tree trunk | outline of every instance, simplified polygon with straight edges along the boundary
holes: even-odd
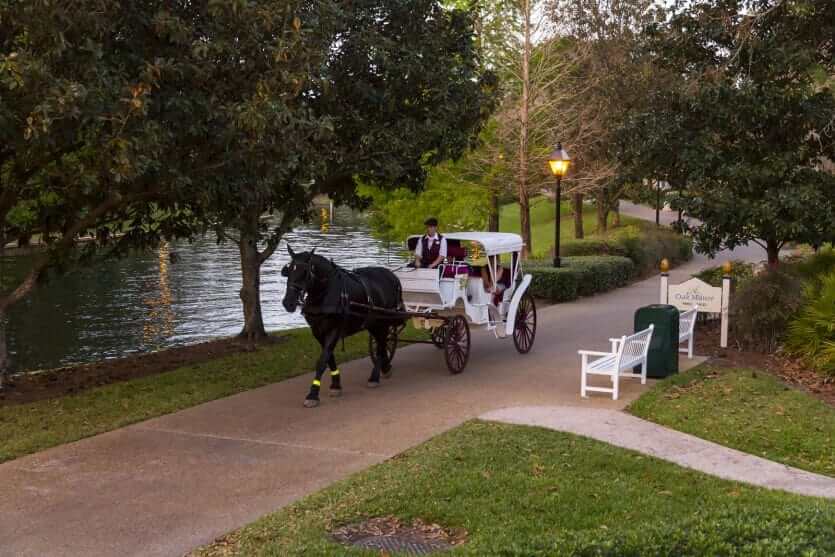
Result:
[[[619,199],[614,202],[612,209],[613,211],[613,224],[612,222],[613,227],[617,227],[621,226],[620,213],[619,207],[620,203]]]
[[[249,214],[240,231],[240,251],[242,275],[242,287],[240,291],[240,297],[243,303],[244,326],[239,336],[253,342],[267,337],[263,322],[260,297],[260,269],[262,262],[261,256],[257,248],[257,227],[259,214],[255,212]]]
[[[656,187],[655,219],[656,227],[660,229],[660,220],[661,198],[661,193],[660,182]]]
[[[520,135],[519,158],[519,180],[518,184],[520,211],[520,230],[523,242],[523,258],[527,258],[533,250],[531,234],[530,213],[528,194],[528,181],[527,176],[528,164],[529,100],[529,65],[531,49],[531,11],[530,0],[524,0],[524,46],[522,54],[522,92],[520,110]]]
[[[574,228],[574,233],[575,239],[584,239],[583,214],[583,193],[575,193],[572,197]]]
[[[5,314],[0,311],[0,390],[3,389],[9,365],[9,361],[7,349],[6,336],[6,329]]]
[[[768,266],[773,269],[777,268],[779,265],[779,246],[776,240],[767,240],[766,245],[767,256]]]
[[[488,221],[488,231],[493,232],[498,232],[500,223],[499,216],[499,212],[500,208],[499,203],[499,197],[496,191],[491,190],[490,195],[490,209]]]
[[[606,195],[605,191],[597,192],[596,198],[597,220],[597,231],[600,233],[605,233],[608,228],[608,212],[606,200]]]

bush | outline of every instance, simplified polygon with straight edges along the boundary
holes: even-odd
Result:
[[[602,239],[593,238],[589,239],[573,240],[565,242],[561,245],[561,255],[566,257],[573,256],[612,255],[626,256],[626,250],[616,242],[613,242]]]
[[[575,300],[578,296],[578,290],[581,274],[578,270],[565,267],[556,268],[552,267],[547,267],[540,263],[541,266],[532,267],[528,265],[524,265],[524,272],[532,274],[532,280],[529,290],[534,297],[545,299],[555,303]]]
[[[819,287],[823,277],[835,271],[835,249],[830,248],[821,250],[818,253],[799,261],[791,266],[804,281],[813,281]]]
[[[773,352],[784,337],[789,322],[799,309],[803,300],[801,283],[796,274],[781,269],[767,271],[750,279],[737,290],[736,296],[731,298],[732,325],[738,341],[745,347],[766,352]]]
[[[731,277],[732,279],[732,287],[738,287],[749,280],[754,276],[753,270],[754,266],[753,264],[737,260],[733,260],[732,265]],[[721,287],[724,272],[721,266],[715,266],[703,270],[693,276],[715,287]]]
[[[797,317],[789,323],[786,347],[789,352],[803,358],[816,370],[827,375],[835,375],[835,271],[818,280],[811,281],[804,289],[804,303]]]
[[[580,273],[578,291],[578,296],[589,296],[594,294],[608,291],[628,284],[635,274],[635,265],[631,260],[625,257],[613,256],[589,256],[585,257],[568,257],[563,259],[564,264],[570,268],[576,270]]]
[[[634,262],[639,275],[646,275],[656,271],[661,260],[666,258],[674,265],[692,258],[692,240],[668,229],[658,229],[647,226],[632,225],[613,230],[605,239],[594,238],[568,241],[561,246],[561,256],[572,256],[613,255],[627,257]]]
[[[659,229],[635,226],[628,226],[615,231],[610,237],[610,241],[619,246],[621,253],[632,260],[635,264],[638,275],[646,275],[657,271],[660,261],[665,258],[673,265],[692,259],[692,240],[669,229]]]
[[[580,296],[588,296],[626,285],[635,274],[635,266],[629,258],[614,256],[589,256],[587,257],[566,257],[562,259],[563,266],[555,269],[549,262],[539,261],[531,261],[523,264],[524,271],[532,274],[531,295],[555,302],[563,302],[573,300]]]

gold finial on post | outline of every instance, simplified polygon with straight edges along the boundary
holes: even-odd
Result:
[[[726,276],[730,276],[732,271],[732,263],[729,261],[725,261],[722,266],[723,274]]]
[[[664,258],[663,258],[660,263],[660,270],[663,274],[668,272],[670,267],[668,259]]]

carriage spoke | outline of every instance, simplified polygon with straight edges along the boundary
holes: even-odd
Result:
[[[470,342],[469,328],[466,319],[462,316],[455,316],[445,323],[443,327],[445,334],[444,344],[446,355],[447,366],[451,373],[456,374],[462,372],[466,364],[469,356]]]
[[[536,327],[536,312],[534,303],[530,295],[526,293],[523,296],[518,307],[516,321],[514,325],[513,339],[517,351],[524,354],[531,350],[534,342]]]

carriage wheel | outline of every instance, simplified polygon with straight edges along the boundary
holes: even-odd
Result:
[[[447,366],[452,374],[457,374],[463,371],[467,363],[470,349],[470,333],[468,324],[466,318],[460,315],[454,317],[446,323],[445,327],[446,335],[444,346]]]
[[[431,334],[431,340],[434,345],[439,349],[444,349],[446,341],[446,324],[432,329]]]
[[[524,354],[530,351],[534,343],[536,332],[536,324],[537,320],[535,304],[533,298],[526,292],[520,300],[515,319],[513,335],[514,344],[518,352]]]
[[[388,366],[390,366],[394,357],[398,343],[398,329],[395,327],[390,327],[387,334],[386,351],[388,362]],[[369,353],[373,363],[377,366],[377,342],[375,336],[369,333]],[[389,375],[390,371],[390,367],[389,369],[383,369],[384,375]]]

